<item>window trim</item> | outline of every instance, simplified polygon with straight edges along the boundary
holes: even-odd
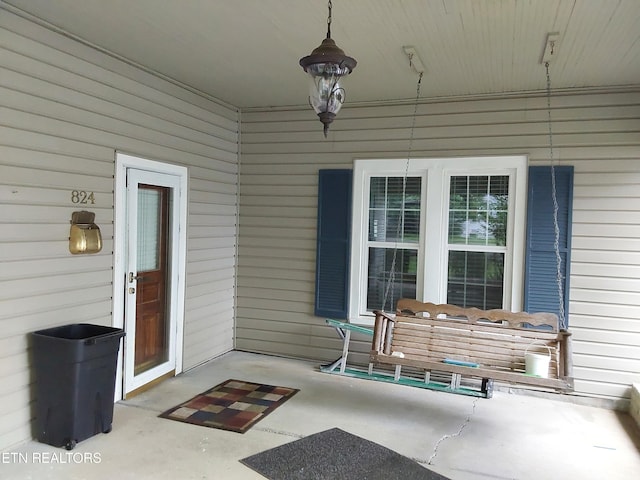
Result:
[[[527,201],[527,173],[528,159],[526,155],[431,158],[412,158],[407,167],[407,161],[402,159],[358,159],[354,161],[353,182],[349,310],[349,320],[354,323],[368,325],[373,324],[373,315],[366,311],[366,262],[368,247],[368,190],[369,178],[377,176],[421,176],[423,180],[421,204],[421,215],[417,291],[423,293],[422,301],[441,303],[446,302],[446,287],[448,204],[448,181],[452,175],[510,175],[510,207],[514,213],[507,226],[507,245],[511,244],[505,257],[505,285],[512,285],[504,290],[504,307],[513,311],[520,311],[522,306],[525,250],[525,240]],[[425,275],[425,265],[430,265],[430,271],[438,271],[438,275]],[[427,210],[436,214],[426,215]]]

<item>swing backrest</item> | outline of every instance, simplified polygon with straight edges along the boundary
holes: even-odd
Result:
[[[540,312],[531,314],[524,312],[513,312],[501,309],[483,310],[476,308],[464,308],[448,304],[423,303],[412,299],[400,299],[397,303],[396,315],[401,316],[423,316],[427,318],[435,318],[464,319],[470,324],[486,323],[501,324],[510,328],[543,328],[552,332],[558,332],[559,326],[558,316],[553,313]]]

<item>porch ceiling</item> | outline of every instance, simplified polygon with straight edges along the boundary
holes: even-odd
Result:
[[[348,103],[410,99],[415,95],[416,75],[410,70],[402,46],[414,45],[426,68],[422,89],[422,97],[463,96],[544,90],[546,83],[545,71],[540,61],[548,32],[559,32],[558,50],[551,66],[553,89],[634,85],[640,84],[640,0],[334,0],[333,7],[332,39],[359,63],[346,84]],[[298,60],[318,45],[326,33],[327,1],[319,0],[77,0],[0,0],[12,10],[26,12],[89,42],[240,108],[300,105],[307,104],[306,81]]]

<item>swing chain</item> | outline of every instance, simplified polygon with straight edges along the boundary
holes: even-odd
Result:
[[[568,328],[565,316],[564,299],[564,279],[562,271],[562,259],[560,253],[560,235],[558,215],[559,209],[557,194],[555,164],[552,129],[551,106],[551,79],[550,75],[549,62],[545,62],[546,74],[547,111],[548,115],[548,131],[551,166],[552,197],[553,207],[554,244],[554,248],[556,259],[556,280],[558,289],[559,311],[559,320],[560,328],[564,329]]]
[[[382,311],[385,311],[388,299],[390,310],[393,304],[398,245],[398,240],[403,231],[405,216],[406,190],[406,185],[409,172],[410,160],[414,138],[415,126],[418,106],[421,90],[421,84],[424,72],[420,72],[417,81],[415,101],[407,153],[402,189],[401,206],[400,217],[396,229],[396,233],[392,261],[389,274],[388,282],[386,287],[382,305]]]

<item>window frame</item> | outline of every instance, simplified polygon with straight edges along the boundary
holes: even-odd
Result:
[[[505,269],[503,307],[517,312],[522,308],[527,204],[527,173],[528,159],[526,155],[511,155],[506,156],[431,158],[411,158],[408,165],[406,159],[358,159],[354,161],[353,185],[349,310],[349,320],[354,323],[372,326],[374,313],[366,311],[368,252],[369,185],[371,177],[390,176],[418,176],[422,177],[420,228],[416,288],[418,300],[445,304],[447,295],[449,184],[451,176],[470,175],[509,175],[509,219],[507,227],[507,252],[505,256]],[[437,271],[437,275],[426,275],[426,264],[430,271]]]

